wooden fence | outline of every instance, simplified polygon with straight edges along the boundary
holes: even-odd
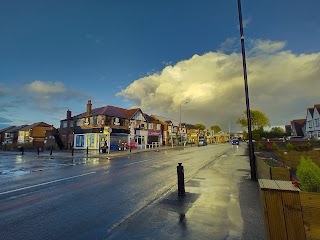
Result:
[[[291,182],[287,181],[263,179],[259,179],[260,193],[262,205],[264,212],[264,218],[266,234],[267,239],[274,240],[280,239],[289,240],[301,240],[305,239],[312,240],[320,240],[320,193],[313,193],[300,191],[297,187],[293,186]]]
[[[255,156],[257,178],[260,179],[280,180],[289,181],[291,180],[290,168],[285,166],[271,166],[266,163],[272,161],[276,162],[275,160],[266,158],[262,158],[258,156]]]

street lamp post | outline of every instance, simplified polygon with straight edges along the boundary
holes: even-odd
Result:
[[[251,118],[250,111],[250,103],[249,98],[248,83],[247,79],[246,60],[245,49],[244,40],[244,36],[242,20],[241,0],[238,0],[238,12],[239,18],[240,32],[240,36],[242,52],[243,67],[244,83],[245,86],[246,104],[247,120],[248,124],[248,128],[249,142],[248,146],[249,150],[249,154],[251,173],[251,178],[252,180],[256,180],[256,171],[254,155],[254,148],[252,140]]]
[[[181,133],[182,127],[182,117],[181,108],[182,104],[180,101],[180,113],[179,126],[180,140],[181,142],[179,143],[182,143],[182,131]],[[184,103],[189,103],[187,101]]]

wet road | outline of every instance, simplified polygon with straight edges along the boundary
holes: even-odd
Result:
[[[147,152],[120,157],[115,157],[110,159],[100,158],[51,159],[39,158],[29,155],[0,155],[0,239],[106,239],[119,224],[123,223],[136,213],[142,210],[147,206],[162,196],[172,188],[177,188],[177,178],[176,167],[178,162],[182,162],[184,167],[186,180],[197,172],[197,171],[228,151],[234,151],[229,144],[221,144],[202,147],[191,147],[184,149],[170,149],[157,152]]]

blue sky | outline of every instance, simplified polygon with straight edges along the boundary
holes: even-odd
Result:
[[[179,119],[180,103],[182,103],[182,120],[191,123],[204,123],[207,127],[218,124],[226,131],[229,124],[236,129],[235,121],[245,109],[244,93],[239,34],[237,1],[188,0],[182,1],[167,0],[159,1],[130,0],[84,1],[50,1],[19,0],[7,1],[1,0],[0,27],[1,31],[0,44],[0,126],[30,124],[41,120],[59,128],[59,120],[64,119],[69,108],[74,115],[84,112],[87,100],[91,99],[94,107],[112,105],[126,108],[139,107],[147,113]],[[274,126],[288,124],[293,119],[306,117],[306,108],[320,103],[318,89],[320,58],[319,50],[320,34],[320,2],[316,0],[301,1],[295,0],[266,0],[254,1],[242,0],[242,5],[251,107],[265,112]]]

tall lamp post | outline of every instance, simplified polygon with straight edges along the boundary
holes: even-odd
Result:
[[[241,0],[238,0],[238,12],[239,18],[240,32],[240,36],[242,52],[243,68],[244,81],[246,100],[246,107],[247,117],[248,127],[249,145],[248,143],[249,150],[249,154],[251,173],[251,178],[252,180],[256,180],[256,170],[254,154],[254,148],[252,140],[251,118],[250,111],[250,105],[248,87],[247,75],[246,64],[245,45],[244,44],[244,34],[243,30],[242,17]]]
[[[182,104],[180,101],[180,116],[179,125],[180,139],[181,143],[182,141],[182,131],[181,133],[182,127],[182,117],[181,108]],[[184,103],[189,103],[187,101]]]

